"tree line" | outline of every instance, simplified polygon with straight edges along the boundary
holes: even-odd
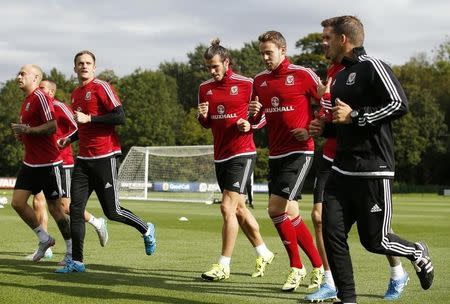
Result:
[[[126,115],[126,124],[118,128],[121,139],[122,147],[125,156],[131,146],[194,145],[213,144],[210,130],[202,129],[196,119],[197,107],[197,91],[199,84],[210,77],[203,64],[203,54],[207,46],[200,43],[193,51],[187,54],[188,62],[162,62],[157,70],[138,69],[129,75],[118,77],[113,70],[104,70],[96,76],[113,84],[123,104]],[[450,39],[447,38],[441,45],[434,49],[431,56],[423,54],[413,57],[406,63],[392,67],[405,90],[409,103],[409,113],[404,117],[393,124],[397,165],[396,178],[397,183],[416,185],[450,185],[450,137],[448,131],[450,120]],[[1,84],[0,93],[0,141],[2,149],[0,156],[0,176],[15,176],[20,165],[22,157],[22,146],[15,139],[10,128],[10,122],[16,122],[23,96],[14,78]],[[291,62],[312,68],[324,80],[328,63],[322,52],[320,33],[312,33],[296,41],[296,51],[289,56]],[[252,40],[239,49],[230,49],[233,60],[232,68],[236,72],[251,78],[265,69],[259,54],[259,43]],[[255,180],[262,182],[266,180],[268,167],[267,162],[267,141],[265,129],[255,132],[255,141],[258,147],[258,158],[255,170]],[[45,78],[53,80],[59,87],[55,98],[69,103],[71,91],[77,86],[77,80],[73,77],[68,78],[60,71],[53,68]],[[320,151],[323,139],[316,141],[316,149]]]

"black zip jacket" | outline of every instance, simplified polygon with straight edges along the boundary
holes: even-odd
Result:
[[[356,59],[344,57],[342,63],[346,68],[337,74],[331,89],[332,102],[334,106],[337,98],[349,105],[355,111],[352,116],[352,124],[336,124],[337,150],[332,168],[342,174],[352,176],[374,178],[393,178],[395,168],[394,145],[391,122],[407,113],[407,102],[405,94],[399,82],[388,65],[381,61],[366,54],[364,48],[360,47],[353,50]]]

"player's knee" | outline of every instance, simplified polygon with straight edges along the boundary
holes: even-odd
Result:
[[[222,203],[220,207],[221,212],[224,217],[227,217],[236,215],[237,211],[237,209],[236,207],[229,205],[231,204],[226,204]]]
[[[360,241],[363,247],[368,251],[374,253],[381,253],[383,252],[383,248],[380,240],[372,239],[364,239],[360,238]]]

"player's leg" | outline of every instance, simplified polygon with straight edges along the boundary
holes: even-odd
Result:
[[[39,193],[33,196],[32,207],[35,214],[38,220],[38,221],[43,229],[48,232],[48,216],[46,204],[45,197],[42,192],[39,192]],[[48,259],[52,258],[53,254],[51,247],[49,247],[46,251],[44,257],[44,258]],[[35,255],[37,251],[37,248],[34,252],[27,256],[26,257],[27,260],[32,260],[32,259]]]
[[[384,299],[389,300],[394,300],[400,298],[409,280],[409,275],[404,269],[402,265],[400,257],[394,256],[386,255],[386,257],[390,266],[390,277],[387,290],[384,295]],[[392,229],[390,233],[393,233]]]
[[[99,240],[101,246],[104,247],[108,241],[107,220],[101,217],[97,218],[92,214],[85,209],[84,216],[85,222],[93,226],[97,233]],[[61,198],[66,214],[70,214],[70,210],[71,184],[73,169],[73,167],[64,167],[62,171],[62,181],[63,197]],[[64,264],[64,260],[60,263],[60,264]]]
[[[368,194],[364,197],[360,197],[361,202],[358,207],[358,230],[361,242],[366,249],[371,252],[387,255],[402,256],[411,260],[419,277],[422,288],[426,289],[430,288],[434,278],[434,271],[427,245],[423,242],[413,243],[402,238],[392,232],[391,228],[392,206],[392,194],[391,189],[392,183],[392,179],[377,179],[363,180],[362,178],[356,186],[363,192]]]
[[[66,213],[65,207],[61,201],[61,197],[63,193],[61,182],[62,182],[61,174],[62,166],[55,166],[51,168],[45,180],[45,184],[43,188],[43,192],[47,201],[48,205],[49,212],[54,219],[65,241],[66,245],[66,255],[71,256],[72,252],[72,245],[70,227],[70,222],[69,217]]]
[[[224,280],[229,278],[230,270],[231,258],[238,232],[239,226],[238,220],[236,215],[237,211],[238,202],[243,199],[242,190],[246,184],[243,174],[244,159],[240,158],[234,158],[224,162],[220,162],[215,164],[216,177],[222,193],[222,199],[220,208],[223,220],[222,229],[222,248],[221,255],[217,263],[212,265],[212,267],[201,275],[202,279],[213,281]],[[251,158],[247,165],[249,171],[252,167]]]
[[[154,253],[156,249],[155,229],[153,223],[146,223],[132,212],[129,210],[121,206],[118,197],[117,165],[115,156],[104,158],[91,161],[92,169],[94,188],[104,213],[108,219],[126,224],[138,230],[143,236],[146,254],[150,255]]]
[[[239,198],[239,194],[235,192],[227,190],[223,190],[222,199],[220,208],[223,220],[222,231],[222,248],[220,257],[217,264],[213,264],[210,270],[202,274],[202,279],[213,281],[228,279],[230,274],[230,270],[231,258],[238,232],[239,226],[236,215],[237,203]]]
[[[311,217],[314,228],[317,249],[322,260],[324,272],[323,279],[323,283],[320,285],[318,290],[304,297],[306,301],[315,302],[331,300],[337,298],[337,293],[336,289],[326,254],[323,237],[323,230],[322,213],[324,188],[331,171],[331,166],[332,162],[322,157],[319,160],[318,167],[314,184],[313,205],[311,213]]]
[[[337,173],[332,172],[326,184],[322,209],[323,215],[323,237],[329,264],[338,292],[338,296],[342,303],[356,303],[356,295],[352,263],[347,240],[348,234],[355,220],[352,202],[350,201],[352,189],[352,185],[347,185],[346,181],[342,175],[337,176]]]
[[[85,233],[85,226],[84,215],[85,207],[89,197],[93,190],[90,184],[90,177],[91,173],[89,169],[88,160],[77,159],[72,176],[70,191],[71,195],[71,200],[69,208],[70,212],[70,225],[72,244],[72,260],[68,260],[65,266],[55,271],[58,273],[85,272],[85,267],[83,263],[83,249]]]
[[[257,256],[255,266],[255,270],[252,275],[252,277],[260,277],[264,276],[265,270],[267,266],[272,262],[274,258],[274,254],[269,250],[264,242],[259,229],[259,225],[254,216],[246,206],[243,195],[241,197],[238,203],[237,212],[237,217],[239,225],[248,239],[255,249]]]
[[[22,165],[19,171],[13,193],[11,204],[14,209],[22,219],[36,234],[39,240],[38,249],[36,253],[33,257],[33,261],[38,261],[45,255],[45,251],[50,247],[54,245],[54,240],[40,224],[32,208],[27,203],[30,196],[38,193],[42,190],[42,173],[46,168],[34,168]]]

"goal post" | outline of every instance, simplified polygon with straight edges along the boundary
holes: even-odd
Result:
[[[202,146],[155,146],[145,147],[133,146],[129,151],[119,169],[118,179],[119,189],[119,195],[121,199],[127,199],[161,201],[188,202],[197,202],[212,203],[214,200],[214,195],[220,193],[216,180],[213,156],[213,146],[209,145]]]

